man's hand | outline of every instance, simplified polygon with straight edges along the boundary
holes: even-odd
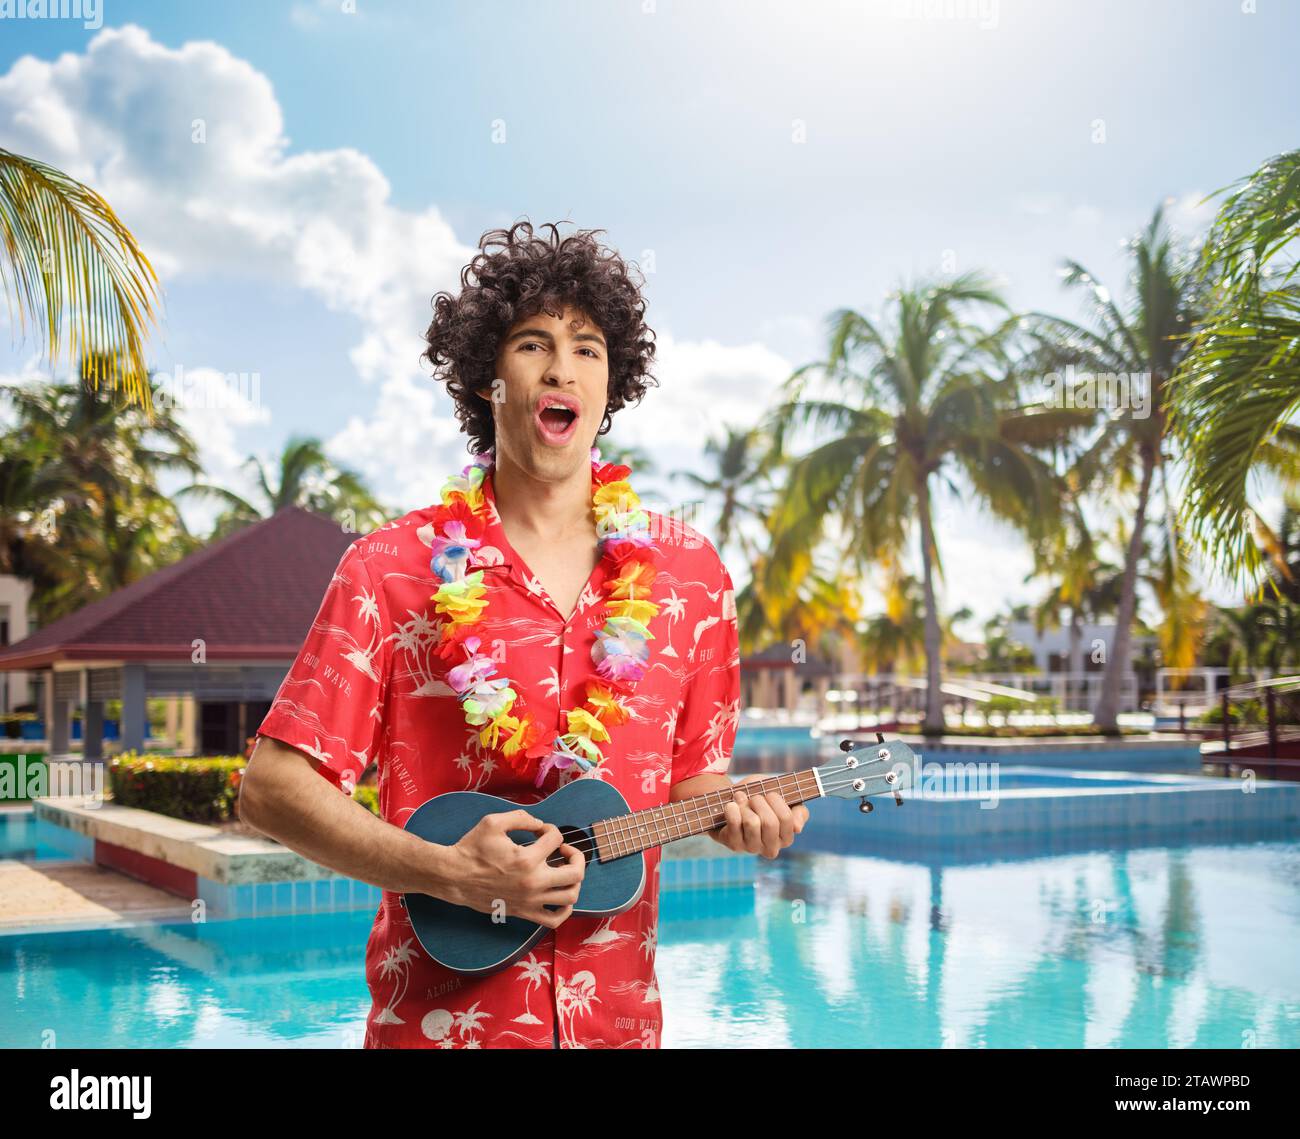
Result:
[[[809,817],[808,808],[801,804],[792,808],[776,791],[752,796],[741,787],[769,777],[761,775],[745,777],[733,790],[734,799],[724,807],[726,823],[722,828],[708,832],[713,839],[728,849],[738,853],[755,853],[770,859],[776,858],[779,851],[792,845],[795,835],[801,832]]]
[[[448,900],[488,914],[502,907],[507,916],[523,918],[553,929],[571,917],[585,873],[584,853],[564,842],[560,829],[519,810],[486,815],[450,849],[456,895]],[[507,832],[527,830],[539,835],[535,841],[526,845],[516,843]],[[547,857],[557,849],[566,858],[563,866],[551,866]],[[547,905],[560,907],[554,910],[545,909]]]

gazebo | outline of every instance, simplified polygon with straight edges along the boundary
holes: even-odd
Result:
[[[122,700],[121,744],[126,749],[143,749],[146,732],[146,699],[152,697],[190,697],[196,702],[201,723],[199,751],[237,754],[264,714],[301,646],[343,552],[357,536],[332,519],[291,506],[52,623],[0,651],[0,672],[28,671],[34,683],[52,758],[68,755],[74,708],[83,709],[83,758],[102,759],[105,700]]]

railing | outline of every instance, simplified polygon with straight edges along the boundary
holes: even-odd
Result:
[[[1203,746],[1205,766],[1224,770],[1241,765],[1237,760],[1249,760],[1249,767],[1283,778],[1300,778],[1300,676],[1286,676],[1263,681],[1237,685],[1222,691],[1218,696],[1222,723],[1218,740]]]
[[[1091,712],[1100,695],[1103,679],[1101,672],[1066,673],[999,672],[962,673],[945,671],[941,682],[945,707],[963,715],[968,708],[974,712],[996,695],[1021,703],[1027,711],[1038,698],[1049,698],[1061,714],[1086,714]],[[837,711],[874,712],[878,718],[886,708],[896,716],[912,712],[919,716],[924,711],[926,683],[924,675],[841,673],[834,674],[830,686],[841,692],[840,703],[851,706]],[[1138,708],[1138,684],[1136,675],[1130,671],[1122,680],[1120,702],[1122,712]]]

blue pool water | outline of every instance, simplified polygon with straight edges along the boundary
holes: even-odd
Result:
[[[1029,769],[1001,764],[997,765],[975,762],[982,757],[970,757],[967,761],[932,775],[921,774],[925,792],[945,794],[982,794],[988,791],[1039,789],[1110,790],[1115,788],[1152,786],[1153,782],[1150,778],[1119,773],[1098,773]]]
[[[818,801],[797,846],[772,863],[759,859],[754,887],[662,892],[658,967],[667,1047],[1300,1047],[1300,786],[1245,788],[1194,776],[1131,774],[1092,754],[1079,770],[1045,770],[1036,755],[999,769],[999,805],[962,800],[959,774],[944,775],[940,793],[861,815],[852,800]],[[0,1046],[360,1047],[369,1003],[362,964],[373,911],[0,937]],[[39,858],[29,819],[0,819],[0,848]],[[815,762],[816,752],[800,747],[775,756],[769,770]]]
[[[658,965],[668,1047],[839,1046],[912,1047],[1300,1047],[1300,841],[1282,841],[1071,850],[1054,854],[980,853],[890,857],[809,850],[761,864],[755,889],[663,896]],[[48,1031],[57,1046],[359,1047],[368,1003],[361,965],[371,914],[363,912],[0,938],[0,1046],[37,1046]]]
[[[23,861],[43,860],[49,858],[63,858],[67,856],[38,840],[36,824],[32,810],[0,811],[0,859],[17,859]]]

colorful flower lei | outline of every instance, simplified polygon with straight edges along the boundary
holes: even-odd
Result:
[[[649,599],[656,572],[649,519],[628,481],[629,467],[600,461],[598,448],[591,448],[593,502],[600,548],[608,570],[603,584],[606,619],[591,650],[596,674],[586,682],[584,704],[565,713],[566,731],[547,740],[545,729],[527,712],[509,678],[497,675],[496,661],[480,651],[482,641],[478,631],[488,604],[482,569],[467,573],[471,550],[481,546],[489,515],[482,483],[495,462],[493,452],[479,453],[459,476],[450,476],[441,490],[441,505],[434,508],[431,569],[442,583],[432,597],[436,611],[444,620],[436,650],[442,658],[462,661],[448,671],[447,680],[460,699],[467,724],[479,728],[480,744],[498,752],[517,773],[535,773],[535,785],[540,787],[550,770],[576,767],[586,773],[605,761],[599,745],[610,740],[610,729],[623,725],[631,715],[620,697],[629,696],[646,671],[652,634],[647,627],[660,608]]]

